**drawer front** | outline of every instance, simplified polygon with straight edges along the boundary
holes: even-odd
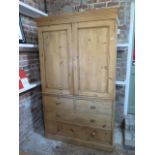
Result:
[[[59,110],[57,111],[53,109],[53,111],[48,112],[44,113],[44,116],[46,120],[52,120],[50,121],[54,120],[67,122],[75,124],[79,124],[84,126],[88,126],[100,128],[105,129],[112,129],[112,119],[109,117],[105,117],[101,115],[92,115],[85,113],[67,113],[63,111]]]
[[[44,96],[43,98],[44,104],[43,102],[44,110],[44,116],[45,120],[57,121],[61,121],[70,123],[77,124],[84,126],[93,127],[104,129],[112,129],[112,115],[110,115],[110,110],[112,111],[111,104],[108,102],[97,102],[82,100],[76,100],[74,103],[74,99],[59,97]],[[107,110],[107,114],[106,112]]]
[[[47,121],[46,119],[45,124],[46,124],[45,127],[46,132],[50,133],[51,134],[57,134],[63,136],[74,138],[81,139],[85,140],[86,138],[82,127],[77,125],[74,125],[62,122],[52,121]]]
[[[97,129],[95,128],[86,127],[75,125],[70,124],[61,122],[51,121],[46,121],[46,123],[44,123],[49,125],[45,125],[46,129],[46,133],[47,132],[54,135],[59,135],[76,139],[79,139],[85,141],[90,141],[98,143],[111,144],[112,144],[112,131],[110,130]]]
[[[76,108],[77,112],[82,112],[87,113],[98,114],[107,115],[111,116],[112,114],[112,101],[110,100],[105,100],[98,102],[100,101],[94,101],[80,100],[76,100],[75,105],[76,103]]]
[[[43,102],[44,110],[45,112],[49,112],[54,110],[57,111],[62,110],[68,112],[66,111],[70,112],[73,112],[74,107],[73,103],[73,99],[64,98],[60,97],[56,97],[46,96],[42,98],[44,99],[43,100],[44,104]]]
[[[85,129],[86,133],[85,131],[86,136],[86,140],[89,141],[91,141],[99,143],[112,144],[112,132],[111,130],[107,130],[95,129],[91,128],[87,128]]]

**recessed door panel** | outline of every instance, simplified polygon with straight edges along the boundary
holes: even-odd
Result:
[[[70,45],[71,37],[71,26],[69,25],[60,25],[56,26],[52,26],[45,30],[42,27],[42,39],[43,45],[42,50],[44,51],[42,57],[43,64],[41,72],[45,72],[44,73],[42,77],[44,80],[43,89],[50,92],[54,93],[71,94],[72,90],[72,67],[71,48],[71,43]]]
[[[114,85],[114,80],[115,74],[113,69],[115,65],[115,54],[113,49],[114,45],[115,38],[114,31],[114,26],[113,22],[109,21],[92,21],[88,22],[82,22],[75,25],[74,26],[74,33],[76,33],[74,36],[75,41],[74,46],[78,48],[74,57],[78,61],[74,63],[76,69],[74,75],[78,77],[75,80],[75,93],[79,95],[91,96],[102,97],[109,97],[113,95]]]

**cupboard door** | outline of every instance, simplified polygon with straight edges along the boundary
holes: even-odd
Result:
[[[81,22],[74,24],[73,25],[73,35],[74,57],[74,76],[75,94],[80,95],[96,97],[102,97],[113,98],[114,96],[115,84],[114,85],[115,77],[115,61],[116,57],[115,44],[115,24],[114,20],[110,20],[106,21],[93,21]]]
[[[46,27],[43,27],[39,28],[39,33],[40,51],[41,71],[42,84],[42,88],[44,92],[56,93],[63,94],[68,94],[66,95],[72,94],[73,87],[72,84],[72,63],[71,42],[71,25],[69,24],[63,24],[59,25],[54,25]]]

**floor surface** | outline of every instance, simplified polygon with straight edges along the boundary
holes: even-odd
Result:
[[[42,134],[36,133],[36,132],[32,134],[31,138],[27,140],[27,142],[23,144],[20,148],[20,151],[31,153],[33,155],[133,155],[135,154],[134,150],[130,149],[126,149],[122,146],[123,138],[121,129],[115,129],[115,136],[114,140],[115,148],[113,152],[111,153],[106,152],[88,148],[70,144],[59,141],[58,141],[47,139],[43,136],[43,132]]]

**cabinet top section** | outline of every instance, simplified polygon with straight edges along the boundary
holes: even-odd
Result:
[[[84,21],[97,20],[113,19],[117,19],[118,12],[118,8],[105,8],[103,9],[93,10],[84,12],[72,13],[68,13],[60,15],[52,16],[37,18],[35,19],[37,23],[38,26],[48,26],[54,24],[61,24],[72,23]]]

